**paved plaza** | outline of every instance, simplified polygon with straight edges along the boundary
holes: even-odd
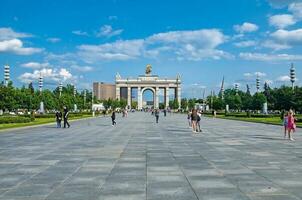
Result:
[[[120,199],[131,200],[155,199],[170,200],[212,200],[243,199],[264,200],[268,199],[283,200],[302,199],[302,139],[300,129],[295,137],[296,141],[292,142],[283,139],[281,126],[277,126],[208,118],[202,118],[203,133],[194,135],[188,127],[185,115],[176,114],[165,117],[160,116],[160,123],[156,125],[154,117],[147,113],[130,113],[128,118],[117,117],[117,127],[112,127],[110,117],[104,117],[94,118],[72,122],[70,129],[57,129],[52,125],[0,132],[0,199],[7,200],[64,200],[116,200]]]

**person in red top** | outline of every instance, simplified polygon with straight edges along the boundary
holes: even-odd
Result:
[[[291,109],[288,113],[288,120],[287,127],[289,140],[294,141],[293,136],[292,138],[291,132],[294,133],[296,128],[295,119],[293,115],[293,111]]]

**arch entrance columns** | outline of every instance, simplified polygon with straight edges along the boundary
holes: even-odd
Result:
[[[151,75],[151,70],[147,71],[148,67],[147,65],[146,73],[145,75],[141,75],[136,78],[122,78],[118,73],[116,76],[116,81],[115,79],[116,87],[116,98],[119,99],[123,98],[127,100],[128,108],[131,108],[132,96],[132,89],[137,87],[137,109],[143,109],[143,92],[148,89],[153,92],[153,108],[159,108],[159,103],[160,89],[164,89],[164,103],[166,108],[169,107],[169,98],[170,92],[169,94],[170,89],[174,89],[175,98],[178,102],[180,108],[181,102],[181,80],[179,75],[176,76],[176,78],[161,78],[156,75]]]

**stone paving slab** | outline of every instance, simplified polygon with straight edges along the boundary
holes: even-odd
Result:
[[[201,125],[204,132],[194,135],[187,126],[186,115],[176,114],[165,117],[161,116],[159,124],[155,124],[155,118],[148,113],[129,113],[127,118],[117,117],[117,127],[111,127],[110,118],[106,117],[93,118],[72,122],[72,127],[68,129],[56,129],[52,125],[48,125],[31,128],[4,131],[0,133],[0,200],[64,200],[68,199],[77,200],[155,200],[159,199],[168,200],[262,200],[293,200],[302,199],[302,139],[299,128],[295,134],[296,141],[292,142],[283,139],[282,128],[278,126],[209,118],[202,118]]]

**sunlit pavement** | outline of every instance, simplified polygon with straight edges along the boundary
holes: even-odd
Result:
[[[176,114],[165,117],[160,116],[159,124],[155,124],[155,118],[149,113],[130,113],[128,118],[117,117],[117,126],[112,127],[110,117],[102,117],[73,122],[70,129],[57,129],[50,125],[46,125],[41,127],[0,132],[0,199],[9,200],[68,199],[72,200],[119,199],[131,200],[154,199],[170,200],[219,199],[259,199],[289,200],[302,198],[302,140],[300,129],[295,135],[296,141],[292,142],[283,139],[282,126],[276,126],[210,118],[202,118],[202,133],[194,134],[188,127],[185,115]]]

